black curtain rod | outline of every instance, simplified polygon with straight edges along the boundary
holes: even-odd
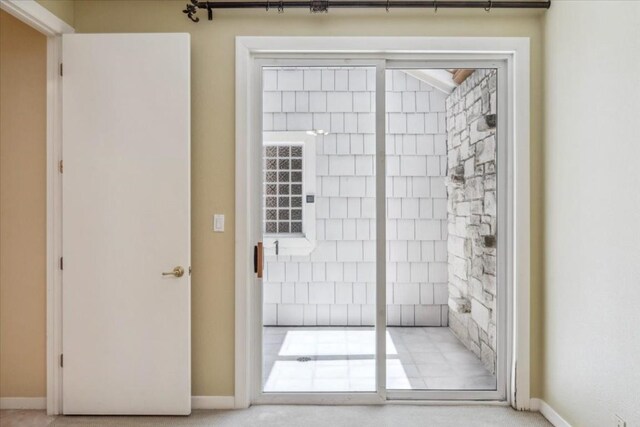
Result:
[[[389,10],[393,8],[433,8],[437,13],[437,9],[454,8],[481,8],[488,12],[494,9],[549,9],[552,0],[540,1],[518,1],[506,0],[502,1],[436,0],[313,0],[277,0],[255,1],[221,1],[217,2],[192,0],[183,11],[193,22],[198,22],[199,18],[196,15],[198,9],[206,9],[208,13],[208,20],[213,20],[213,9],[264,9],[268,11],[272,9],[276,10],[280,13],[284,12],[285,8],[308,8],[313,13],[326,13],[331,8],[376,8]]]

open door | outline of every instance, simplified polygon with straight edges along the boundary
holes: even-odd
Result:
[[[190,55],[188,34],[76,34],[63,36],[63,301],[63,414],[189,414],[191,410],[190,323]]]

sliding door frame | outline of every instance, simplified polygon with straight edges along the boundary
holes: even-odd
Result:
[[[475,402],[509,404],[519,409],[529,409],[529,89],[529,41],[525,38],[338,37],[237,37],[236,42],[236,353],[235,407],[240,408],[257,403],[369,404],[436,401]],[[265,65],[328,66],[376,66],[376,218],[385,218],[385,74],[386,69],[433,68],[496,68],[500,70],[498,86],[500,127],[498,131],[499,144],[498,161],[499,220],[501,229],[498,256],[503,267],[498,274],[505,289],[500,289],[504,306],[498,310],[498,321],[504,325],[498,336],[498,389],[493,391],[454,391],[436,390],[410,391],[386,390],[385,336],[386,332],[386,221],[377,220],[376,305],[376,390],[371,392],[337,393],[262,393],[262,297],[261,282],[254,277],[251,264],[253,245],[261,239],[261,225],[257,214],[261,209],[259,202],[261,169],[255,147],[261,147],[262,119],[262,90],[260,69]]]
[[[496,390],[473,390],[455,389],[447,390],[437,389],[387,390],[387,400],[437,400],[509,401],[507,396],[509,377],[508,365],[512,357],[512,344],[510,329],[511,308],[514,304],[509,304],[513,297],[511,290],[511,282],[508,278],[508,266],[512,264],[513,249],[509,230],[513,215],[510,202],[512,198],[508,177],[512,175],[509,166],[512,162],[508,141],[510,122],[507,115],[509,102],[507,58],[496,58],[492,60],[487,59],[467,60],[462,59],[456,60],[429,59],[425,60],[386,60],[386,70],[394,70],[405,71],[415,69],[493,69],[497,71],[497,115],[498,119],[496,133],[497,209],[497,266],[496,339],[497,343],[496,356]]]
[[[263,305],[262,280],[255,278],[252,293],[252,312],[254,316],[251,327],[251,403],[262,404],[278,403],[283,404],[309,403],[322,404],[379,404],[385,402],[385,383],[386,373],[384,364],[378,363],[379,355],[386,353],[385,327],[386,310],[379,310],[380,302],[385,300],[386,263],[376,262],[376,370],[376,390],[361,392],[306,392],[284,393],[262,391],[263,366],[262,351]],[[252,66],[251,89],[254,99],[252,107],[254,114],[251,126],[252,138],[252,170],[261,171],[261,150],[256,151],[254,147],[262,147],[262,136],[263,130],[262,115],[262,72],[264,67],[349,67],[376,68],[376,111],[382,111],[382,116],[376,112],[376,168],[382,168],[382,185],[376,181],[376,200],[385,200],[384,170],[385,130],[384,110],[385,106],[384,73],[385,61],[380,59],[326,58],[318,59],[311,55],[297,56],[293,58],[282,58],[277,54],[255,55]],[[251,212],[253,242],[262,241],[262,206],[255,206]],[[376,259],[385,259],[385,249],[384,241],[386,222],[376,220],[376,241],[382,238],[383,245],[376,244]],[[262,200],[262,172],[252,174],[252,185],[251,196],[254,200]],[[384,204],[376,203],[376,218],[384,218],[385,214]],[[380,175],[376,173],[376,180],[380,179]]]

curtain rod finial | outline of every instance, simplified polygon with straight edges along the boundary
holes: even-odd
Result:
[[[191,0],[191,4],[187,3],[186,7],[183,11],[191,21],[195,22],[199,22],[199,18],[196,16],[197,10],[199,6],[198,0]]]

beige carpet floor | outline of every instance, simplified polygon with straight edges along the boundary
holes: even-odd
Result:
[[[359,426],[374,427],[409,427],[413,426],[436,427],[494,427],[498,426],[513,427],[521,426],[532,427],[552,426],[538,413],[518,412],[510,408],[491,406],[424,406],[402,405],[370,406],[266,406],[253,406],[245,410],[215,411],[194,411],[190,417],[104,417],[70,416],[48,417],[41,411],[0,411],[0,424],[4,427],[22,426],[29,427],[103,426],[108,427],[136,426],[145,427],[157,426],[220,427],[353,427]]]

